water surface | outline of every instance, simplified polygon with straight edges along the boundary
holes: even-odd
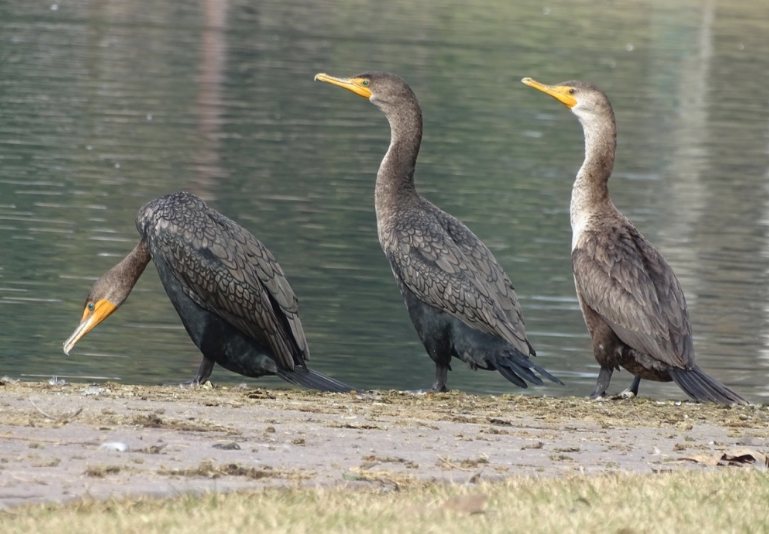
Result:
[[[347,91],[312,81],[318,71],[346,77],[367,70],[392,70],[407,79],[421,100],[425,118],[425,134],[417,172],[418,188],[427,198],[464,221],[492,249],[516,285],[538,361],[568,384],[527,390],[552,395],[589,393],[597,372],[570,275],[568,206],[571,184],[584,154],[578,121],[559,103],[519,82],[526,75],[547,83],[577,78],[598,84],[610,95],[617,114],[619,151],[611,186],[614,202],[672,263],[687,294],[700,365],[750,399],[760,402],[769,392],[769,307],[766,303],[769,266],[769,97],[768,14],[762,2],[720,3],[710,0],[607,2],[404,2],[302,2],[297,0],[154,2],[152,9],[126,0],[55,3],[17,0],[0,3],[0,374],[29,379],[59,375],[75,380],[116,379],[131,384],[191,379],[200,359],[168,301],[153,269],[149,268],[122,309],[82,340],[68,358],[60,346],[79,321],[85,296],[93,281],[131,250],[138,238],[133,221],[136,210],[149,200],[178,189],[192,191],[253,232],[277,256],[298,296],[315,368],[364,388],[429,388],[434,369],[415,334],[377,240],[373,200],[374,177],[389,140],[388,122],[373,105]],[[457,361],[448,385],[470,392],[520,392],[496,373],[472,372]],[[683,398],[676,386],[643,383],[641,394]],[[218,368],[213,378],[220,383],[240,383],[244,379]],[[626,387],[631,376],[615,373],[613,392]],[[280,380],[247,380],[251,384],[281,385]]]

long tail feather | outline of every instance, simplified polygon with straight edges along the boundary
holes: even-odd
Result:
[[[333,378],[324,375],[318,372],[297,365],[293,371],[287,370],[279,370],[277,375],[288,382],[296,385],[300,385],[310,389],[328,392],[350,392],[358,389],[352,387]]]
[[[698,401],[711,401],[720,404],[728,405],[737,404],[749,404],[746,400],[736,393],[702,371],[697,365],[691,370],[673,368],[669,370],[672,378],[681,389],[692,399]]]
[[[505,378],[514,384],[522,388],[527,388],[528,386],[526,382],[512,370],[505,366],[500,365],[497,369]]]
[[[534,374],[534,372],[553,382],[563,385],[561,381],[544,369],[536,365],[527,357],[519,353],[505,353],[503,357],[495,364],[496,369],[507,379],[520,387],[526,388],[527,386],[524,379],[536,385],[543,385],[542,379]]]
[[[514,372],[519,375],[526,380],[530,382],[535,385],[543,385],[543,381],[530,370],[525,366],[519,365],[515,360],[509,360],[504,363],[501,367],[507,366]]]
[[[544,369],[532,363],[531,365],[534,370],[545,378],[551,381],[560,385],[564,385],[564,383],[559,379]]]

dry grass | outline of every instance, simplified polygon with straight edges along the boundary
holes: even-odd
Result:
[[[491,397],[460,394],[416,395],[398,392],[334,395],[292,390],[190,389],[102,384],[96,396],[86,384],[52,387],[46,384],[7,383],[0,390],[5,409],[0,411],[1,436],[17,454],[0,459],[0,476],[9,503],[20,480],[34,480],[37,498],[61,498],[57,483],[71,484],[68,495],[101,494],[140,480],[130,492],[217,487],[212,481],[239,481],[288,487],[236,493],[186,494],[164,499],[143,497],[12,508],[0,513],[0,533],[39,532],[235,533],[239,532],[344,533],[559,533],[578,532],[623,534],[701,532],[768,532],[769,474],[754,468],[736,468],[730,464],[751,461],[763,466],[769,429],[769,406],[725,407],[644,399],[598,402],[581,399],[507,395]],[[557,465],[549,473],[560,478],[512,478],[505,482],[461,485],[427,484],[424,480],[480,480],[515,473],[539,458]],[[133,436],[132,453],[148,454],[117,466],[120,457],[100,452],[101,432]],[[623,473],[587,477],[562,475],[584,468],[619,471],[626,461],[643,469],[677,470],[671,473],[642,476]],[[403,427],[415,428],[398,447],[351,449],[352,440],[374,444],[385,432],[400,433]],[[479,452],[506,435],[514,435],[514,453],[503,460]],[[345,430],[345,442],[332,441],[354,458],[317,453],[316,446],[337,435],[326,428]],[[417,462],[416,445],[441,432],[448,443]],[[301,488],[315,482],[312,469],[319,469],[325,480],[344,480],[350,487]],[[326,462],[299,465],[293,460],[315,453]],[[239,446],[241,455],[212,448],[211,443]],[[74,422],[89,431],[88,436],[68,432]],[[293,457],[270,447],[289,444]],[[258,448],[260,463],[253,463],[257,442],[270,446]],[[205,451],[194,461],[185,461],[192,451]],[[190,440],[190,448],[180,447],[179,435]],[[77,471],[66,471],[70,461],[79,462]],[[477,440],[477,448],[453,448]],[[659,439],[669,445],[654,453]],[[151,429],[154,439],[141,440]]]
[[[81,534],[113,532],[150,534],[267,532],[276,533],[436,533],[447,534],[524,532],[528,534],[572,532],[639,534],[740,532],[751,533],[768,532],[769,475],[756,469],[732,469],[709,473],[679,471],[675,473],[642,476],[620,475],[558,479],[515,478],[502,483],[459,486],[427,484],[398,488],[383,486],[377,490],[363,490],[348,488],[292,489],[223,494],[185,495],[170,499],[141,498],[16,508],[0,514],[0,530],[5,534],[33,532],[77,532]]]

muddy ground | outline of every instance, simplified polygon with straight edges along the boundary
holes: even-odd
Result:
[[[644,473],[684,469],[725,469],[728,462],[762,461],[761,453],[769,453],[769,406],[727,407],[645,399],[594,401],[581,398],[555,398],[517,395],[474,396],[457,393],[422,395],[398,392],[379,392],[363,394],[324,394],[306,391],[200,387],[194,388],[72,384],[24,383],[0,379],[0,509],[26,503],[139,494],[167,495],[190,491],[235,489],[299,484],[312,485],[342,484],[393,488],[422,481],[472,482],[521,475],[541,476],[618,471]]]

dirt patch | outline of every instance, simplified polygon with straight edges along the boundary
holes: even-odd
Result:
[[[194,468],[161,470],[157,473],[161,475],[172,476],[218,478],[224,476],[229,476],[244,477],[255,480],[267,478],[300,479],[311,479],[315,473],[311,471],[306,472],[296,469],[274,469],[268,465],[261,468],[248,467],[235,463],[221,464],[217,465],[211,460],[200,462],[200,465]]]
[[[571,473],[646,472],[679,469],[717,469],[721,455],[740,445],[754,451],[757,458],[769,451],[769,410],[766,406],[724,407],[683,402],[642,399],[597,402],[579,398],[555,398],[517,395],[473,396],[457,392],[421,395],[394,391],[359,394],[327,394],[297,390],[264,390],[202,387],[196,388],[69,384],[21,383],[0,381],[0,505],[143,493],[162,495],[187,491],[220,490],[300,484],[399,485],[428,481],[473,482],[516,475],[555,476]]]

